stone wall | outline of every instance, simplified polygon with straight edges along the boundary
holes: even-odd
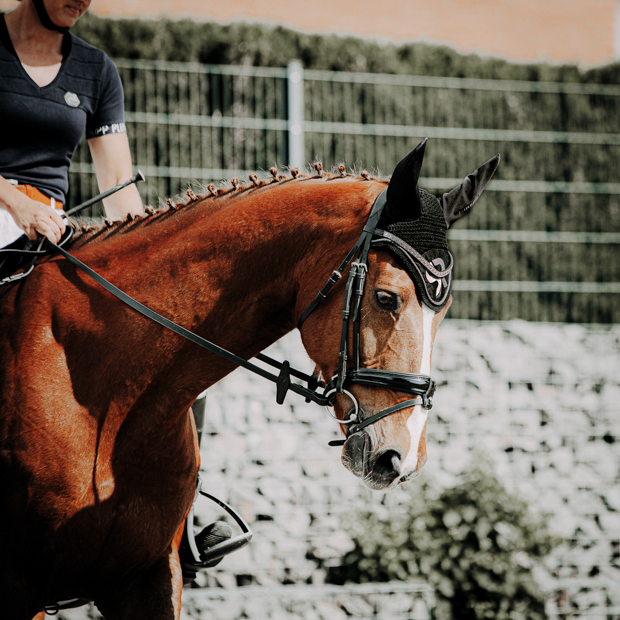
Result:
[[[473,451],[482,451],[495,463],[497,475],[508,488],[523,495],[537,512],[550,514],[551,529],[568,540],[537,573],[540,584],[549,594],[549,612],[588,614],[593,618],[620,613],[620,326],[598,327],[513,321],[507,323],[446,320],[440,328],[435,347],[432,372],[439,384],[428,432],[428,463],[422,475],[443,486],[455,484],[461,471],[469,465]],[[225,559],[220,566],[199,577],[199,589],[186,590],[184,618],[268,618],[317,618],[371,617],[376,612],[360,594],[358,611],[352,612],[332,596],[320,595],[326,567],[337,562],[352,544],[340,523],[342,516],[371,501],[379,509],[383,493],[369,492],[339,463],[340,449],[327,447],[327,442],[338,436],[338,427],[320,407],[304,403],[296,394],[288,394],[285,406],[276,405],[274,385],[244,371],[237,371],[209,390],[202,454],[205,489],[237,507],[255,531],[251,545]],[[275,344],[267,354],[309,371],[313,368],[301,346],[297,332]],[[297,588],[295,602],[282,604],[282,584],[307,585],[305,598]],[[197,511],[202,524],[219,517],[207,501],[202,499]],[[410,609],[391,617],[426,617],[420,603],[414,615],[412,609],[420,594],[409,596]],[[380,608],[404,594],[377,593]],[[65,616],[74,620],[85,618],[86,609]],[[212,596],[217,587],[226,589],[226,595]],[[254,599],[243,594],[257,592]]]

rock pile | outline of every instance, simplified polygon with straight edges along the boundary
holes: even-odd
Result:
[[[523,495],[537,512],[550,514],[551,529],[571,542],[559,548],[539,576],[540,583],[550,594],[550,612],[556,602],[563,610],[620,607],[620,327],[593,327],[559,324],[447,321],[440,327],[435,346],[432,372],[439,385],[430,419],[428,438],[429,458],[424,475],[443,487],[457,483],[459,473],[470,464],[472,451],[482,451],[495,462],[497,475],[507,488]],[[352,544],[340,525],[340,516],[365,502],[380,503],[382,494],[368,492],[339,462],[339,449],[327,447],[327,442],[339,434],[336,425],[318,408],[290,394],[284,406],[275,405],[273,385],[239,370],[209,391],[207,424],[202,456],[206,488],[232,501],[252,523],[256,538],[249,548],[223,561],[222,566],[203,578],[202,585],[232,587],[251,584],[322,583],[327,568],[338,561]],[[273,346],[270,354],[307,370],[312,370],[295,332]],[[210,517],[206,505],[198,511],[205,523]]]

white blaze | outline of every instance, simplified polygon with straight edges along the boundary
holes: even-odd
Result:
[[[407,422],[407,428],[409,431],[411,439],[410,444],[410,449],[402,465],[402,474],[406,475],[417,467],[418,457],[418,451],[421,439],[428,417],[428,411],[424,409],[419,405],[416,405],[413,410]],[[422,304],[423,314],[423,346],[422,359],[420,367],[416,372],[421,374],[430,375],[431,352],[432,338],[432,328],[435,312],[424,304]]]

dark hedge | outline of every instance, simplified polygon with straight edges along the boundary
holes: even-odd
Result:
[[[332,35],[306,34],[279,26],[244,23],[225,25],[213,23],[197,23],[190,20],[150,20],[101,18],[86,14],[72,30],[76,35],[107,53],[114,58],[153,59],[174,61],[279,67],[285,66],[293,59],[300,59],[306,69],[500,79],[569,82],[617,83],[620,79],[620,62],[583,72],[575,65],[518,64],[491,57],[483,57],[473,54],[463,55],[448,47],[416,43],[400,45],[382,44],[365,39]]]
[[[227,25],[164,20],[115,20],[86,15],[74,28],[75,34],[116,58],[282,67],[299,58],[307,69],[514,80],[603,83],[620,83],[620,62],[584,72],[575,66],[511,63],[495,58],[459,54],[448,47],[423,44],[383,45],[361,38],[305,34],[281,27],[242,23]],[[620,97],[602,94],[435,88],[325,82],[305,77],[305,117],[307,121],[464,128],[616,134],[620,108]],[[503,156],[496,180],[620,183],[617,144],[455,139],[434,138],[429,144],[422,174],[432,178],[461,178],[497,152]],[[286,118],[285,81],[256,76],[249,79],[225,75],[144,68],[121,68],[127,112],[258,118]],[[500,242],[454,241],[451,245],[456,261],[455,277],[464,280],[617,282],[620,275],[620,255],[615,244]],[[284,132],[243,130],[150,123],[131,123],[129,130],[133,159],[141,165],[202,168],[259,170],[288,163],[287,142]],[[513,191],[486,193],[460,228],[581,232],[620,232],[620,196],[613,190],[596,194]],[[505,319],[517,317],[533,320],[606,323],[620,320],[618,294],[552,293],[515,293],[459,291],[449,315],[456,318]],[[320,159],[327,170],[341,162],[388,174],[423,135],[412,137],[356,136],[307,131],[305,135],[306,157]],[[150,178],[151,201],[180,192],[189,179]],[[84,194],[76,174],[71,183],[77,202],[92,195],[90,180]],[[91,156],[82,148],[73,161],[88,163]]]

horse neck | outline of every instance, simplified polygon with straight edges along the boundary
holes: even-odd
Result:
[[[156,216],[149,226],[148,219],[109,244],[100,244],[108,259],[115,255],[119,257],[111,271],[125,282],[124,287],[141,301],[175,321],[242,357],[250,358],[295,327],[298,314],[317,292],[357,239],[365,222],[372,202],[383,186],[375,183],[353,179],[340,180],[309,179],[285,182],[265,188],[234,193],[182,207],[177,211]],[[192,391],[200,391],[229,373],[235,366],[176,339],[176,349],[166,351],[171,383],[176,372]],[[145,355],[158,356],[158,344],[156,340],[146,347]]]

